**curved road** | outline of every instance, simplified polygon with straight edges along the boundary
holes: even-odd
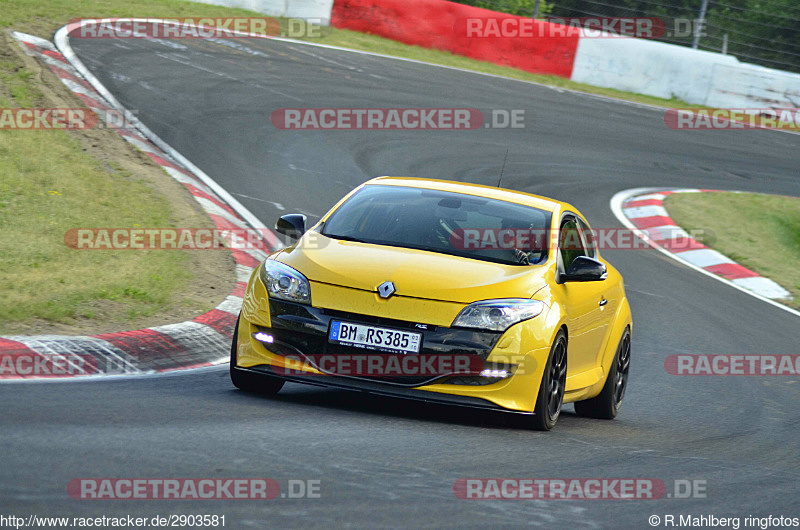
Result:
[[[798,318],[673,262],[653,250],[604,252],[624,275],[634,315],[634,363],[629,392],[620,417],[611,422],[578,418],[569,405],[554,432],[538,433],[520,429],[512,417],[288,384],[276,399],[259,398],[234,390],[223,367],[179,375],[112,381],[1,385],[0,439],[5,454],[0,472],[0,498],[17,512],[68,515],[203,513],[226,515],[228,527],[364,525],[442,527],[539,525],[582,528],[648,528],[648,515],[798,516],[800,385],[795,377],[674,377],[664,372],[663,359],[674,353],[798,353]],[[262,40],[157,42],[72,39],[76,53],[117,98],[155,132],[190,159],[270,226],[281,213],[299,210],[318,217],[348,190],[374,175],[418,175],[494,184],[509,148],[503,186],[571,201],[598,227],[619,227],[607,204],[620,189],[644,186],[705,187],[800,195],[800,137],[768,131],[674,131],[665,127],[660,111],[513,81],[337,50]],[[263,477],[322,480],[322,499],[255,501],[75,501],[66,496],[66,483],[77,477]],[[272,111],[287,107],[449,107],[526,110],[525,129],[458,131],[280,131],[269,123]],[[671,492],[674,479],[706,480],[706,498],[623,501],[466,501],[455,498],[452,484],[463,477],[649,477],[663,480]]]

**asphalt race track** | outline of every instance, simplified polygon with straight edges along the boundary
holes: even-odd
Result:
[[[108,381],[2,385],[0,497],[22,514],[87,515],[225,514],[228,528],[337,525],[449,527],[542,525],[554,528],[648,528],[649,515],[800,516],[800,381],[795,377],[678,377],[667,374],[662,362],[670,354],[798,354],[799,318],[680,265],[651,249],[603,252],[624,275],[634,317],[633,370],[623,410],[614,422],[578,418],[568,404],[554,432],[538,433],[521,429],[514,417],[289,384],[274,400],[248,395],[231,387],[226,366],[178,375]],[[427,176],[495,185],[508,147],[509,153],[502,186],[567,200],[583,211],[595,228],[620,226],[608,207],[613,194],[626,188],[651,186],[735,189],[800,196],[800,137],[770,130],[676,131],[664,126],[663,111],[508,80],[342,51],[264,40],[158,42],[137,40],[71,40],[79,57],[119,100],[155,132],[222,185],[270,227],[280,214],[300,210],[316,220],[344,193],[377,174]],[[80,477],[262,477],[322,480],[322,498],[261,501],[77,501],[66,495],[67,482]],[[525,128],[458,131],[287,131],[275,129],[269,119],[276,108],[432,108],[525,109]],[[706,480],[706,498],[645,500],[469,501],[455,498],[454,481],[471,477],[610,478],[654,478],[663,480],[671,493],[673,480]]]

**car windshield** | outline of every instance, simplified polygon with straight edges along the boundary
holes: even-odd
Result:
[[[321,229],[322,234],[331,238],[375,244],[417,249],[512,265],[525,265],[543,263],[547,258],[547,233],[550,227],[551,213],[540,209],[499,200],[450,192],[390,185],[367,185],[352,196],[332,214]]]

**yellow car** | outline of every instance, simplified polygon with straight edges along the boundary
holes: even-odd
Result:
[[[477,185],[429,179],[381,177],[368,181],[343,198],[315,226],[306,229],[304,215],[283,215],[275,228],[297,242],[271,256],[256,269],[249,280],[231,348],[230,374],[233,384],[242,390],[275,395],[287,381],[525,414],[530,428],[549,430],[557,423],[563,403],[574,402],[578,415],[610,419],[616,417],[626,389],[631,353],[632,318],[620,273],[600,257],[593,234],[584,217],[569,204],[524,193]]]

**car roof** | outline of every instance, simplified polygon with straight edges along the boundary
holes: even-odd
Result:
[[[453,192],[501,200],[553,212],[567,210],[578,212],[568,203],[527,193],[483,185],[427,178],[409,177],[394,177],[384,176],[369,180],[364,185],[372,185],[372,184],[401,186]]]

